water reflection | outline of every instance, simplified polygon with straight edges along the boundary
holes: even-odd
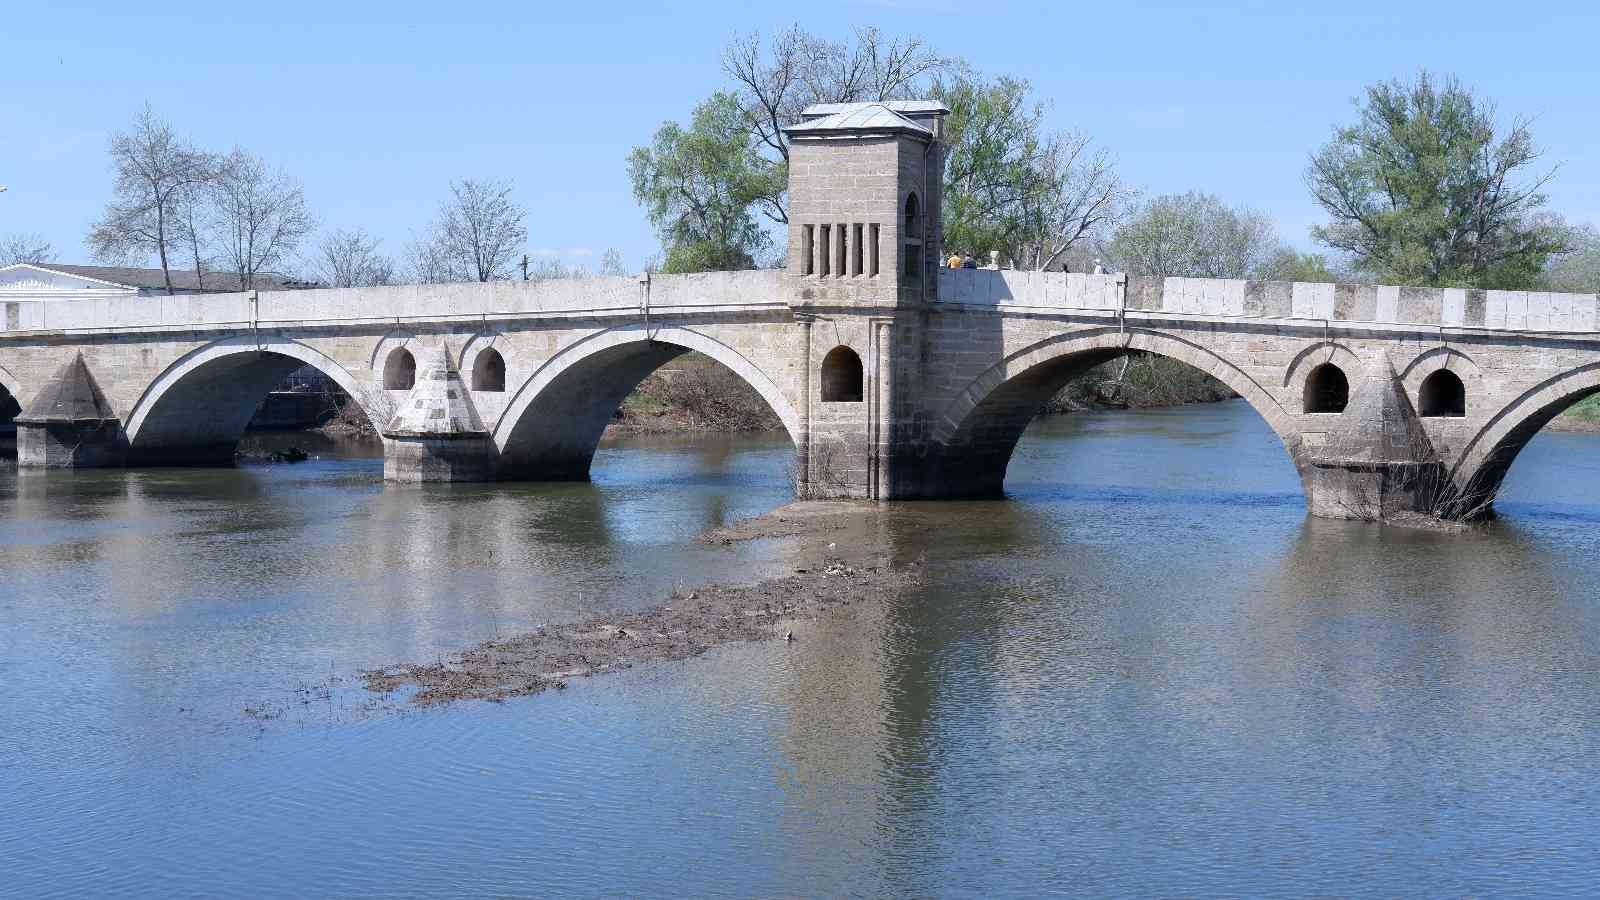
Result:
[[[1585,890],[1596,841],[1600,616],[1590,587],[1600,575],[1600,483],[1561,475],[1600,465],[1596,438],[1539,438],[1520,458],[1494,525],[1457,536],[1309,519],[1283,448],[1246,406],[1223,404],[1189,410],[1065,418],[1038,423],[1019,447],[1004,502],[899,505],[879,523],[897,561],[926,560],[924,583],[802,628],[799,642],[732,646],[683,663],[642,668],[523,701],[368,720],[346,705],[356,691],[306,703],[294,687],[391,661],[434,658],[487,637],[655,602],[677,587],[782,574],[796,565],[788,542],[703,546],[686,537],[785,501],[790,450],[783,436],[608,442],[590,484],[384,487],[378,457],[344,449],[304,463],[212,472],[0,473],[0,769],[0,869],[18,894],[773,894],[1487,894],[1533,883],[1552,892]],[[281,716],[259,724],[244,707]]]

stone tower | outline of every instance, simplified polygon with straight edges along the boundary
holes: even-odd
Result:
[[[806,420],[798,489],[803,496],[841,496],[889,499],[896,495],[897,453],[903,453],[915,426],[906,398],[916,387],[925,306],[936,294],[940,253],[943,172],[942,123],[949,110],[934,101],[889,101],[868,103],[822,104],[807,108],[800,123],[790,126],[788,266],[789,301],[806,333],[808,385],[802,414]]]

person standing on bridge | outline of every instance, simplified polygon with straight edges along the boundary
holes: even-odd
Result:
[[[951,269],[957,269],[961,268],[962,262],[962,257],[957,253],[952,253],[947,260],[947,267]]]

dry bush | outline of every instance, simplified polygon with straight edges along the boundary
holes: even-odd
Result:
[[[337,411],[319,430],[332,435],[374,437],[378,436],[378,429],[393,416],[395,407],[387,392],[373,385],[362,385],[359,390],[363,398],[359,402],[348,394],[340,396],[336,402]]]
[[[731,370],[695,354],[665,366],[645,379],[619,409],[619,418],[624,425],[642,430],[696,430],[741,431],[774,430],[782,427],[782,423],[757,391]]]
[[[1236,393],[1208,373],[1171,358],[1144,352],[1130,352],[1118,358],[1096,366],[1071,381],[1046,404],[1045,412],[1052,413],[1098,408],[1143,408],[1218,401],[1237,397]]]

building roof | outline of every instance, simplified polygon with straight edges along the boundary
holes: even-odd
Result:
[[[927,100],[890,100],[846,103],[822,103],[810,105],[802,113],[802,119],[819,118],[868,106],[881,106],[891,111],[905,115],[916,115],[923,116],[948,114],[950,110],[939,101]]]
[[[821,104],[810,107],[804,112],[805,120],[783,130],[790,135],[818,135],[869,132],[905,133],[924,138],[934,137],[931,128],[913,121],[886,103],[860,103],[856,104]],[[825,114],[813,116],[815,110],[833,109]]]
[[[147,292],[164,292],[166,288],[161,268],[101,266],[49,263],[33,264],[35,268],[88,278],[112,284],[134,288]],[[193,270],[174,267],[169,269],[173,290],[185,292],[235,292],[243,290],[241,278],[235,273],[205,272],[202,280]],[[260,290],[282,290],[308,286],[303,282],[299,282],[277,274],[257,273],[254,288]]]

